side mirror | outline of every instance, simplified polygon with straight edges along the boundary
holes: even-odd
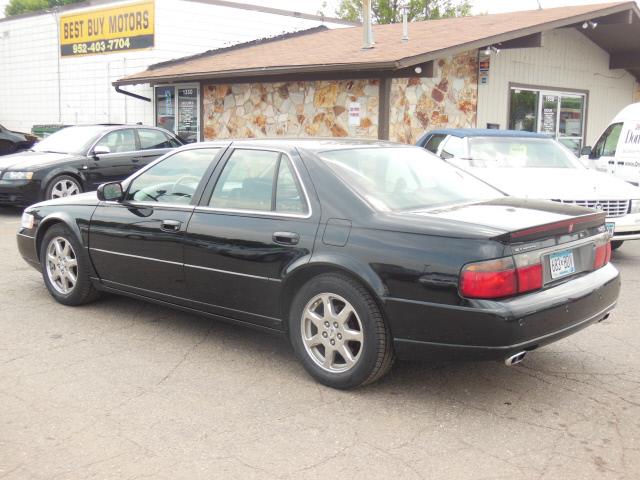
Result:
[[[440,158],[444,160],[446,160],[450,159],[454,157],[454,155],[444,150],[440,153]]]
[[[98,146],[94,148],[93,153],[93,157],[97,159],[99,155],[103,155],[110,154],[111,152],[110,148],[106,146]]]
[[[590,156],[592,152],[592,148],[589,146],[585,146],[581,148],[580,152],[580,156]]]
[[[122,186],[120,182],[111,182],[99,185],[97,191],[97,196],[99,200],[104,201],[114,201],[119,202],[124,199],[124,192]]]

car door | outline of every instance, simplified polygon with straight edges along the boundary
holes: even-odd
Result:
[[[134,171],[145,166],[154,160],[167,153],[182,144],[176,139],[171,137],[166,133],[161,130],[148,128],[138,128],[136,131],[138,136],[140,149],[132,160],[132,170]]]
[[[309,182],[297,152],[266,148],[262,149],[239,147],[227,153],[206,190],[188,225],[185,241],[185,266],[186,284],[190,296],[201,308],[212,313],[271,328],[280,328],[282,324],[280,306],[281,281],[288,267],[295,263],[308,261],[312,251],[319,220],[318,208],[314,208],[305,186]]]
[[[200,192],[213,167],[219,148],[202,148],[180,151],[143,171],[126,185],[125,199],[121,202],[102,202],[95,211],[91,219],[89,241],[91,258],[101,280],[111,287],[181,304],[185,292],[183,258],[183,240],[187,225]]]
[[[86,177],[90,187],[94,190],[102,183],[122,180],[126,178],[134,171],[132,168],[132,161],[138,154],[139,149],[135,129],[131,128],[113,130],[106,134],[99,140],[95,144],[88,154],[85,172]],[[108,149],[108,153],[97,153],[95,149]]]
[[[623,123],[610,124],[598,140],[592,150],[588,160],[589,164],[594,165],[596,170],[616,175],[622,174],[621,168],[625,162],[621,161],[619,166],[615,157],[619,141],[623,126]]]

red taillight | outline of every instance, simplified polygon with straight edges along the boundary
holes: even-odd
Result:
[[[522,293],[542,288],[543,282],[543,272],[541,263],[537,263],[529,266],[517,268],[518,288],[518,292]]]
[[[611,254],[611,244],[608,240],[605,244],[600,245],[596,247],[593,268],[596,269],[600,268],[607,264],[610,260]]]
[[[542,288],[542,267],[540,263],[517,268],[511,258],[500,259],[469,264],[462,269],[460,280],[460,292],[462,296],[469,298],[501,298]]]

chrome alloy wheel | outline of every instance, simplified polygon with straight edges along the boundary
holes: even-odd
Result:
[[[77,257],[69,241],[59,236],[52,239],[49,243],[46,250],[46,270],[49,281],[58,292],[67,295],[73,290],[77,282],[78,274]]]
[[[339,373],[348,371],[356,365],[361,355],[364,339],[362,324],[353,306],[341,296],[330,293],[322,293],[313,297],[304,308],[301,319],[301,332],[303,343],[307,352],[316,364],[323,369],[332,373]]]
[[[80,190],[79,186],[73,181],[65,178],[58,181],[53,185],[50,195],[52,199],[66,197],[79,194]]]

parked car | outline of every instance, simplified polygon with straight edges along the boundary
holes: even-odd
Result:
[[[172,149],[182,145],[181,141],[172,133],[160,128],[136,125],[93,125],[89,126],[71,126],[55,132],[33,146],[31,150],[10,155],[0,158],[0,205],[29,205],[41,200],[69,196],[96,189],[98,185],[105,182],[124,179],[139,169]]]
[[[603,172],[611,174],[636,186],[640,185],[640,103],[636,103],[626,107],[620,111],[601,135],[593,148],[588,146],[583,148],[581,152],[581,157],[585,166]]]
[[[276,140],[199,143],[180,148],[121,182],[101,184],[97,192],[43,202],[25,209],[17,239],[21,256],[42,273],[45,284],[54,299],[65,305],[80,305],[95,299],[104,290],[286,335],[308,372],[321,383],[338,388],[349,388],[375,381],[388,371],[396,355],[406,359],[463,358],[502,359],[509,365],[520,361],[526,353],[606,318],[618,299],[620,280],[616,268],[609,263],[610,245],[604,214],[575,206],[511,198],[418,148],[391,143],[339,140]]]
[[[11,131],[0,124],[0,155],[5,155],[29,148],[37,141],[37,137],[27,133]]]
[[[508,194],[513,196],[534,199],[544,199],[567,204],[572,204],[603,211],[607,217],[607,227],[613,236],[612,248],[619,248],[624,241],[640,239],[640,188],[609,175],[586,169],[574,154],[564,146],[546,135],[519,131],[475,129],[444,129],[428,132],[416,143],[446,161],[459,167]]]

